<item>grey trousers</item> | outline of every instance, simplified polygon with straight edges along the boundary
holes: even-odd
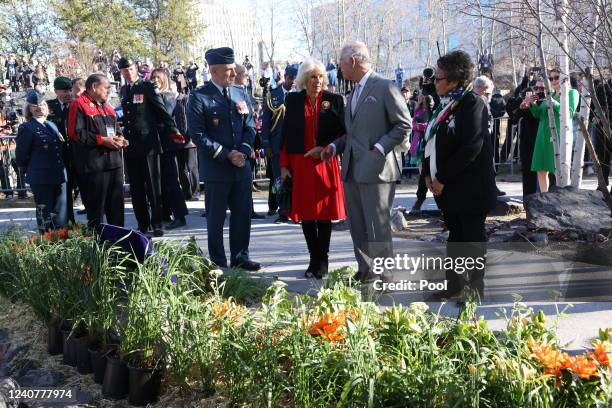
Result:
[[[393,257],[392,234],[390,223],[390,210],[393,202],[396,186],[395,182],[391,183],[357,183],[351,180],[349,174],[349,181],[344,182],[345,196],[351,235],[353,242],[356,259],[358,263],[358,271],[361,275],[361,280],[373,277],[371,265],[373,259],[379,257]]]

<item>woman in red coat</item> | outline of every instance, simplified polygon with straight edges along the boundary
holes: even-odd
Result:
[[[341,220],[345,218],[344,194],[337,157],[326,163],[319,158],[322,149],[345,132],[344,123],[344,102],[342,96],[325,91],[327,80],[325,68],[321,62],[310,59],[303,62],[299,67],[296,84],[300,92],[287,94],[285,101],[286,110],[283,125],[283,142],[280,159],[281,179],[292,177],[292,207],[289,215],[296,223],[300,221],[310,255],[310,262],[305,276],[320,278],[328,272],[328,256],[331,234],[332,220]]]

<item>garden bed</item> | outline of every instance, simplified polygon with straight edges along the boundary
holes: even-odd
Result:
[[[160,370],[161,382],[160,396],[153,406],[340,407],[608,407],[612,402],[610,359],[612,355],[612,329],[602,329],[592,348],[577,357],[564,353],[555,332],[547,326],[544,315],[518,303],[506,313],[507,329],[494,332],[476,312],[477,304],[468,303],[457,319],[444,318],[421,302],[381,310],[374,303],[362,301],[360,287],[352,281],[350,268],[333,271],[315,296],[292,296],[279,280],[271,283],[258,303],[257,284],[242,276],[239,283],[212,266],[192,240],[184,244],[157,242],[155,253],[139,264],[134,257],[114,247],[101,244],[73,229],[39,238],[26,239],[12,232],[0,238],[0,293],[5,317],[0,320],[0,327],[7,326],[16,344],[29,344],[32,358],[64,374],[61,385],[72,384],[92,395],[92,403],[110,407],[111,401],[101,398],[100,385],[92,384],[91,375],[77,375],[74,369],[61,366],[62,356],[46,357],[46,322],[63,322],[76,332],[88,332],[87,341],[115,351],[121,361],[135,367]]]

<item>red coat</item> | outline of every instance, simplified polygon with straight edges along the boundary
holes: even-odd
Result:
[[[335,156],[327,163],[311,157],[304,157],[304,154],[298,154],[288,153],[285,142],[280,157],[280,166],[290,170],[292,178],[292,208],[288,216],[295,222],[306,220],[342,220],[346,217],[343,186],[341,181],[338,161]],[[304,111],[305,120],[304,139],[304,151],[307,152],[314,147],[318,128],[318,121],[322,98],[319,96],[314,107],[310,104],[310,98],[305,98]]]

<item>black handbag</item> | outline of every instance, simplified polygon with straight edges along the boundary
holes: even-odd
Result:
[[[282,212],[288,213],[291,209],[292,201],[292,177],[286,177],[284,181],[281,183],[277,198],[279,209]]]

